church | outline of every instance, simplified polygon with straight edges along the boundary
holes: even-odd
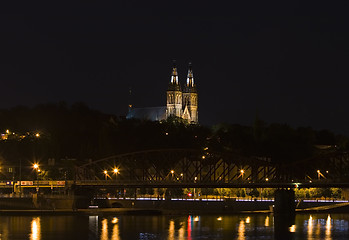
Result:
[[[126,117],[128,119],[134,118],[155,121],[159,121],[164,120],[171,116],[179,117],[185,120],[189,123],[198,124],[198,95],[196,86],[194,82],[193,72],[191,63],[189,63],[188,71],[187,76],[187,80],[183,88],[179,81],[178,77],[178,73],[176,64],[174,61],[171,76],[167,91],[167,102],[166,106],[157,107],[137,108],[132,108],[132,105],[129,106],[129,111]]]

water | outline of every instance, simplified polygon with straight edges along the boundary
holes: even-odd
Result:
[[[193,215],[179,216],[0,216],[0,240],[15,239],[45,240],[48,239],[73,240],[88,239],[114,240],[127,239],[168,239],[166,240],[185,239],[191,240],[198,239],[236,239],[240,240],[259,239],[349,239],[349,214],[308,214],[296,215],[295,221],[287,223],[282,219],[274,220],[273,215],[259,214],[252,215],[229,215],[219,216],[207,215],[197,216]],[[275,224],[277,229],[274,229]]]

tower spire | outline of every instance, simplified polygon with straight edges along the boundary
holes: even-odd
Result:
[[[176,62],[177,61],[173,60],[173,65],[171,77],[171,82],[172,84],[176,84],[180,83],[178,81],[178,76]]]
[[[168,87],[167,92],[167,104],[166,115],[167,117],[172,116],[181,117],[182,115],[182,93],[178,78],[177,68],[176,63],[177,62],[173,61],[173,64],[171,76],[171,80]]]
[[[194,87],[194,81],[192,68],[192,64],[190,61],[189,64],[187,78],[187,87]]]
[[[129,94],[128,99],[129,97],[128,102],[129,102],[128,107],[129,113],[132,109],[132,88],[130,85],[129,90]]]

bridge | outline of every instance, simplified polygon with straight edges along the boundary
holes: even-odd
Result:
[[[262,157],[247,157],[237,153],[227,153],[211,152],[206,148],[202,150],[192,149],[163,149],[147,150],[121,154],[89,162],[77,167],[75,180],[77,185],[86,186],[144,187],[184,188],[188,187],[225,188],[247,188],[251,187],[274,188],[309,187],[348,187],[349,177],[349,154],[345,152],[325,152],[311,158],[292,163],[274,163],[270,158]]]

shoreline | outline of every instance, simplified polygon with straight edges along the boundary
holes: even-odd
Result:
[[[110,199],[106,198],[95,201],[93,205],[85,205],[85,207],[76,206],[73,199],[51,199],[34,204],[31,199],[14,199],[8,198],[6,199],[0,198],[0,215],[116,215],[168,215],[189,214],[198,215],[217,214],[221,215],[238,214],[272,214],[273,210],[274,200],[256,201],[242,201],[229,199],[222,201],[207,201],[203,200],[193,201],[178,200],[174,199],[170,200],[157,200],[151,199],[147,200],[127,199]],[[301,201],[297,203],[295,214],[310,213],[349,213],[349,201]]]
[[[61,216],[74,216],[78,215],[83,216],[94,216],[125,215],[129,215],[133,216],[142,215],[240,215],[263,214],[275,214],[270,210],[243,211],[235,212],[207,212],[203,210],[199,211],[177,211],[162,209],[157,209],[123,208],[107,208],[103,209],[81,209],[75,210],[69,209],[47,210],[3,210],[5,209],[0,210],[0,216],[46,216],[54,216],[52,215]],[[301,214],[331,214],[338,213],[349,214],[349,211],[340,211],[324,210],[302,209],[296,209],[295,213],[296,215]]]

